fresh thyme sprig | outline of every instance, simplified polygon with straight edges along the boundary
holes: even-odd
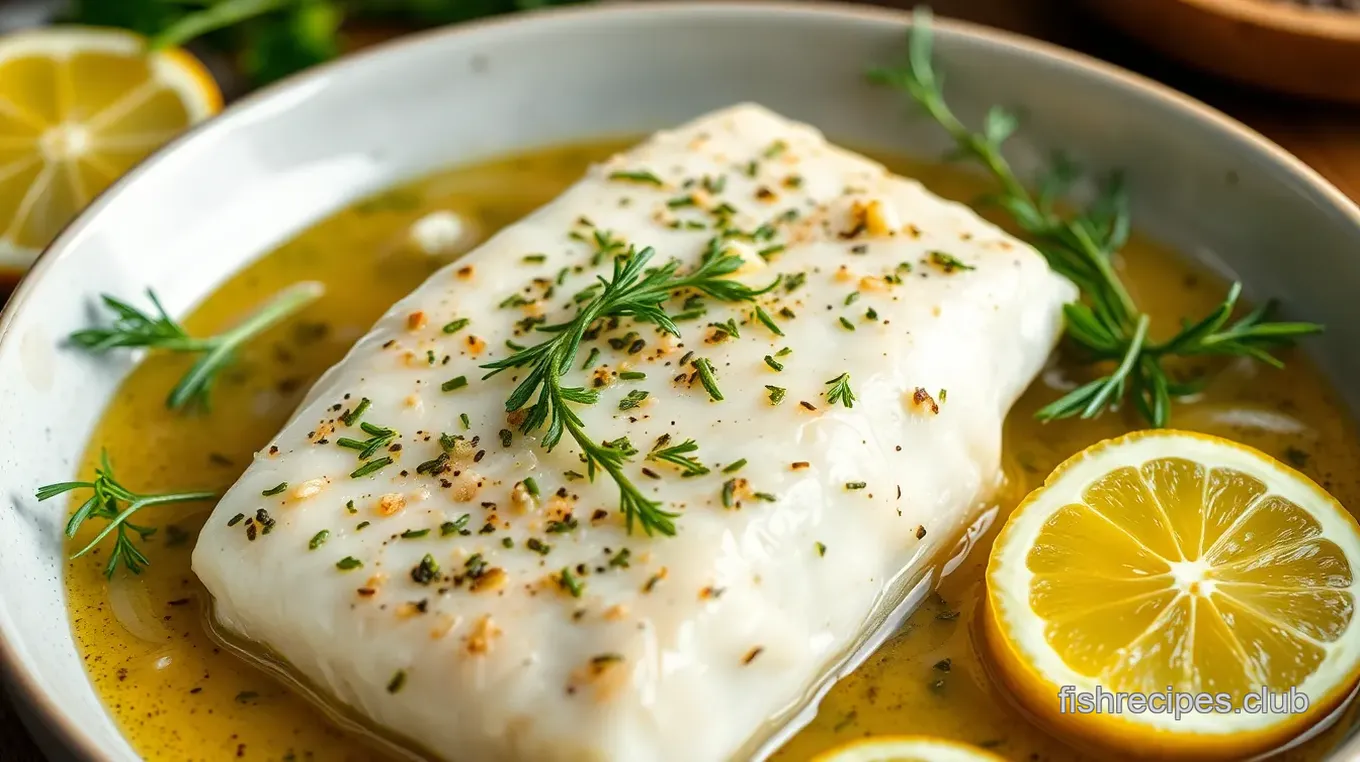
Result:
[[[144,508],[155,505],[211,500],[217,498],[217,493],[209,491],[196,491],[147,495],[135,493],[118,483],[106,452],[101,452],[101,466],[97,468],[94,482],[63,482],[40,487],[36,492],[36,497],[40,502],[79,489],[91,489],[94,493],[72,515],[66,524],[65,535],[72,539],[86,520],[93,518],[103,519],[109,522],[86,546],[71,556],[72,559],[82,556],[98,545],[111,533],[116,533],[113,548],[105,568],[105,576],[111,578],[120,563],[133,574],[139,574],[150,562],[137,546],[132,537],[134,533],[143,540],[155,533],[156,528],[133,524],[129,520],[132,515]]]
[[[909,52],[904,66],[871,71],[871,79],[901,89],[950,135],[956,145],[952,157],[978,162],[1001,187],[987,200],[1004,210],[1046,258],[1052,269],[1078,286],[1083,300],[1064,306],[1068,339],[1095,361],[1115,362],[1113,371],[1079,387],[1041,409],[1036,416],[1044,421],[1077,416],[1088,419],[1118,406],[1127,394],[1144,419],[1157,428],[1168,424],[1172,397],[1193,393],[1199,385],[1174,381],[1161,363],[1167,358],[1203,355],[1247,356],[1279,368],[1281,362],[1269,352],[1300,336],[1321,332],[1322,326],[1312,323],[1267,321],[1272,305],[1268,303],[1233,322],[1232,317],[1241,289],[1235,282],[1222,303],[1208,316],[1195,323],[1185,322],[1178,334],[1160,343],[1148,336],[1149,316],[1139,310],[1114,269],[1113,258],[1126,242],[1130,228],[1127,199],[1121,178],[1114,174],[1104,184],[1098,198],[1081,213],[1066,216],[1056,209],[1057,201],[1076,178],[1072,164],[1060,160],[1038,183],[1034,194],[1025,187],[1002,154],[1002,145],[1019,126],[1015,115],[995,105],[987,114],[981,133],[972,131],[957,118],[943,98],[942,84],[933,67],[930,12],[918,8],[909,35]]]
[[[725,278],[743,265],[743,259],[712,250],[691,273],[677,274],[679,263],[674,260],[658,268],[645,269],[655,252],[649,247],[637,252],[631,249],[614,259],[611,278],[599,278],[601,289],[567,322],[537,328],[552,337],[500,360],[481,366],[489,370],[484,379],[513,368],[528,368],[528,373],[506,400],[507,413],[529,406],[519,430],[527,434],[544,427],[541,443],[550,452],[567,433],[581,449],[587,463],[588,477],[593,479],[597,469],[605,471],[617,483],[628,532],[636,521],[646,533],[675,534],[674,513],[665,511],[659,502],[648,499],[622,470],[633,453],[595,441],[586,432],[582,421],[569,404],[594,404],[598,399],[597,391],[563,385],[563,378],[571,369],[587,331],[599,318],[630,317],[641,323],[651,323],[667,333],[679,336],[679,330],[664,306],[676,291],[693,289],[722,301],[750,301],[776,285],[779,281],[759,290]]]
[[[69,336],[72,343],[91,352],[102,353],[115,348],[150,348],[179,353],[192,353],[202,355],[171,392],[166,403],[170,409],[179,410],[189,406],[208,407],[211,390],[220,372],[233,363],[237,351],[242,345],[319,298],[325,290],[320,283],[303,281],[280,292],[240,324],[218,335],[206,338],[194,338],[176,321],[168,315],[153,291],[148,290],[147,295],[155,309],[156,315],[149,314],[121,300],[106,294],[102,296],[103,303],[113,314],[116,320],[109,326],[76,331]]]

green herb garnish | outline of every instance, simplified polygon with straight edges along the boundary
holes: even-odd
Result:
[[[567,591],[572,597],[577,598],[581,597],[584,587],[584,583],[580,582],[572,573],[568,567],[563,567],[559,576],[559,583],[563,589]]]
[[[664,185],[663,181],[651,171],[645,170],[639,170],[637,171],[618,171],[611,173],[608,177],[610,180],[634,182],[659,186]]]
[[[952,137],[956,156],[978,162],[1000,186],[991,200],[1009,215],[1056,271],[1080,288],[1082,300],[1064,306],[1068,339],[1094,362],[1115,362],[1114,371],[1081,386],[1039,410],[1036,417],[1045,421],[1076,416],[1089,419],[1118,406],[1126,395],[1149,424],[1160,428],[1169,422],[1172,398],[1196,392],[1203,384],[1173,380],[1161,363],[1167,358],[1215,355],[1252,358],[1277,368],[1283,365],[1270,351],[1292,344],[1298,337],[1323,331],[1322,325],[1303,322],[1268,322],[1273,304],[1267,303],[1233,321],[1241,286],[1235,282],[1220,305],[1199,321],[1185,321],[1180,331],[1166,341],[1156,342],[1148,335],[1149,316],[1139,310],[1115,270],[1113,258],[1127,241],[1130,225],[1127,197],[1119,175],[1108,178],[1098,198],[1079,214],[1065,216],[1056,209],[1057,199],[1068,189],[1076,174],[1068,162],[1059,162],[1039,181],[1037,192],[1029,192],[1002,154],[1002,145],[1019,125],[1014,114],[997,106],[988,112],[981,132],[973,132],[958,119],[944,100],[941,81],[933,69],[930,12],[918,9],[910,32],[907,61],[899,67],[873,71],[872,79],[903,91]]]
[[[849,383],[850,377],[848,373],[843,373],[825,384],[832,387],[825,392],[825,397],[830,405],[839,402],[848,408],[853,408],[856,397],[850,387]]]
[[[447,536],[455,534],[470,534],[466,527],[470,520],[470,514],[463,514],[455,520],[442,523],[440,529],[441,536]]]
[[[359,450],[359,459],[367,460],[380,449],[388,445],[396,437],[397,431],[365,422],[361,422],[360,429],[371,436],[366,440],[359,440],[347,437],[342,437],[336,440],[336,445],[344,448]]]
[[[779,327],[767,313],[758,305],[755,310],[755,314],[758,320],[769,330],[776,335],[781,337],[785,335]]]
[[[168,315],[152,290],[146,293],[156,312],[153,316],[105,293],[101,301],[116,317],[112,326],[79,330],[69,336],[71,342],[87,351],[102,353],[115,348],[146,348],[202,355],[169,393],[166,404],[170,409],[179,410],[189,407],[209,408],[211,390],[222,371],[233,363],[241,346],[318,299],[325,290],[321,284],[312,281],[296,284],[280,292],[240,324],[216,336],[201,338],[190,336],[183,326]]]
[[[632,390],[619,402],[618,407],[620,411],[626,411],[637,407],[647,398],[649,393],[643,390]]]
[[[371,401],[364,396],[352,410],[348,410],[341,415],[341,419],[346,426],[352,426],[357,422],[361,420],[364,413],[368,410],[371,405]]]
[[[600,280],[602,287],[568,322],[537,328],[552,335],[547,340],[501,360],[482,366],[490,370],[486,377],[511,369],[527,369],[524,380],[516,387],[505,404],[508,413],[528,406],[528,412],[520,428],[525,434],[544,428],[540,442],[550,452],[568,433],[582,451],[590,479],[598,469],[607,472],[619,487],[621,505],[629,532],[636,521],[646,533],[674,534],[673,514],[664,510],[659,502],[647,498],[622,471],[629,456],[596,442],[585,430],[583,422],[571,408],[570,404],[594,404],[598,399],[598,391],[562,385],[563,377],[570,371],[589,327],[600,318],[620,316],[655,325],[663,331],[678,336],[679,330],[665,309],[665,302],[679,289],[694,289],[723,301],[749,301],[770,288],[758,290],[725,278],[744,264],[739,257],[718,255],[706,259],[691,273],[677,274],[679,263],[674,261],[653,270],[645,269],[655,252],[647,248],[613,260],[612,278]]]
[[[709,469],[689,454],[698,451],[698,445],[692,440],[685,440],[682,444],[671,446],[664,446],[667,440],[665,438],[646,456],[647,460],[670,463],[679,467],[683,476],[695,476],[709,473]]]
[[[381,470],[395,461],[390,457],[385,456],[379,459],[367,462],[351,473],[349,477],[357,479],[367,476]]]
[[[112,533],[116,532],[114,545],[105,567],[105,576],[111,578],[120,564],[130,572],[138,574],[150,563],[134,542],[132,533],[144,540],[156,532],[156,528],[132,524],[129,520],[133,514],[149,506],[176,503],[205,501],[215,499],[218,494],[210,491],[195,491],[146,495],[132,492],[117,482],[107,452],[101,452],[101,459],[94,482],[66,482],[47,485],[39,488],[35,496],[41,502],[65,493],[80,489],[90,489],[94,492],[72,515],[64,527],[67,538],[73,538],[84,522],[91,518],[103,519],[108,522],[88,544],[71,556],[72,559],[85,555]]]
[[[776,405],[780,404],[785,397],[787,392],[787,390],[783,388],[771,385],[766,385],[765,387],[768,391],[771,404]]]
[[[973,266],[968,265],[952,255],[945,252],[936,250],[930,252],[928,256],[929,262],[942,270],[948,275],[956,271],[971,271],[977,269]]]
[[[712,399],[716,401],[722,401],[724,398],[718,386],[713,367],[710,361],[705,358],[697,358],[692,363],[698,373],[701,383]]]

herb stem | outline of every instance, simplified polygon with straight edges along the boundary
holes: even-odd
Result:
[[[112,533],[118,532],[105,569],[106,576],[111,578],[119,563],[136,575],[149,563],[126,530],[131,529],[145,539],[156,529],[131,525],[129,518],[144,508],[157,505],[214,500],[218,495],[214,491],[192,491],[146,495],[133,492],[117,482],[106,452],[101,454],[101,462],[93,482],[74,481],[51,484],[39,488],[34,495],[41,502],[78,489],[90,489],[94,493],[72,515],[64,527],[67,538],[74,538],[81,526],[90,518],[102,518],[109,521],[87,545],[72,555],[72,559],[81,557],[100,544]],[[125,504],[125,508],[119,509],[119,503]]]
[[[180,324],[169,316],[152,290],[147,292],[156,312],[154,317],[106,293],[102,298],[103,303],[117,318],[111,327],[86,329],[70,334],[72,343],[91,352],[100,353],[116,348],[146,347],[179,353],[198,353],[202,355],[169,393],[166,404],[171,410],[179,410],[193,404],[207,408],[211,389],[221,371],[234,361],[237,350],[244,344],[319,298],[325,290],[321,283],[303,282],[293,285],[279,293],[235,327],[213,337],[199,338],[190,336]]]
[[[918,9],[911,27],[907,60],[903,66],[871,72],[872,79],[902,90],[954,140],[953,157],[971,159],[983,166],[1000,187],[987,201],[1004,210],[1044,257],[1052,270],[1078,287],[1082,300],[1064,306],[1067,340],[1085,351],[1091,361],[1119,361],[1114,371],[1081,386],[1038,411],[1037,418],[1046,421],[1075,416],[1089,418],[1119,406],[1127,396],[1152,427],[1164,427],[1169,421],[1172,396],[1189,393],[1197,383],[1173,381],[1161,361],[1172,356],[1218,355],[1245,356],[1276,367],[1283,365],[1270,351],[1291,344],[1296,338],[1322,331],[1321,325],[1301,322],[1267,322],[1269,303],[1230,323],[1240,291],[1240,284],[1234,284],[1220,306],[1195,324],[1188,321],[1174,337],[1159,344],[1148,340],[1149,317],[1140,311],[1116,271],[1113,258],[1126,243],[1130,228],[1128,203],[1121,178],[1114,174],[1104,183],[1099,196],[1080,213],[1065,216],[1056,210],[1056,202],[1076,177],[1075,167],[1060,157],[1030,192],[1003,156],[1002,145],[1019,126],[1016,116],[997,106],[987,113],[981,131],[969,130],[948,107],[931,60],[930,12]]]

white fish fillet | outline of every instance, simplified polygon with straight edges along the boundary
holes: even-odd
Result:
[[[924,568],[997,483],[1003,418],[1040,369],[1061,331],[1061,306],[1076,294],[1033,250],[957,205],[756,105],[740,105],[708,115],[609,160],[557,199],[437,274],[393,308],[311,392],[308,400],[217,506],[194,549],[193,568],[213,595],[219,624],[273,650],[333,698],[443,760],[694,762],[727,759],[749,747],[761,724],[791,707],[859,635],[885,584],[905,568]],[[693,267],[710,239],[725,202],[731,227],[756,234],[729,244],[749,262],[735,277],[753,286],[786,279],[758,302],[785,335],[777,335],[753,316],[753,305],[704,300],[707,314],[682,323],[679,341],[628,321],[583,345],[568,375],[569,386],[606,382],[597,405],[575,407],[596,442],[626,436],[640,451],[626,470],[638,487],[679,514],[673,538],[626,532],[615,483],[605,474],[591,483],[570,436],[550,454],[516,430],[504,447],[505,403],[522,370],[483,380],[480,365],[548,335],[516,330],[515,322],[541,313],[553,324],[576,313],[572,297],[610,267],[591,264],[597,230]],[[337,441],[370,436],[337,420],[365,397],[372,401],[362,420],[398,432],[393,464],[372,475],[350,478],[364,461]],[[663,435],[674,445],[693,438],[708,474],[684,477],[676,465],[643,459]],[[681,360],[689,351],[712,362],[724,400],[714,401]],[[416,471],[440,452],[439,433],[464,436],[446,473],[433,477]],[[847,372],[854,406],[827,402],[828,382]],[[429,553],[443,577],[421,585],[412,572]],[[511,494],[530,476],[541,494],[535,502]],[[711,325],[731,318],[741,335],[725,337]],[[633,391],[649,392],[635,409],[619,410]],[[265,535],[255,517],[260,508],[275,522]],[[592,371],[579,371],[593,348],[601,352]],[[563,568],[579,586],[579,598],[564,588]],[[446,392],[440,385],[461,375],[469,384]],[[620,370],[644,372],[645,380],[620,380]],[[463,317],[471,323],[452,334],[442,328]],[[517,293],[533,304],[498,306]],[[363,564],[348,571],[336,567],[347,556]],[[787,390],[776,406],[767,387]],[[450,521],[471,533],[440,531]]]

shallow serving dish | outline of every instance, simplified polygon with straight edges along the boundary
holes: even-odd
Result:
[[[734,102],[755,101],[821,128],[834,140],[930,157],[942,150],[939,133],[910,118],[899,97],[863,83],[866,64],[896,61],[911,17],[901,12],[826,5],[681,4],[601,7],[538,14],[426,34],[332,65],[253,96],[156,156],[110,190],[53,245],[0,317],[0,406],[9,435],[0,441],[0,475],[7,506],[0,518],[0,652],[13,695],[54,758],[136,760],[92,690],[76,651],[62,598],[61,510],[32,500],[35,486],[68,479],[100,413],[132,364],[127,357],[99,360],[61,349],[60,338],[87,323],[93,296],[102,291],[133,294],[149,286],[165,296],[167,310],[180,315],[232,272],[320,218],[362,196],[445,166],[538,145],[651,131]],[[1223,272],[1271,293],[1332,330],[1309,347],[1354,408],[1360,401],[1360,357],[1346,350],[1360,342],[1353,292],[1360,286],[1360,210],[1299,161],[1244,127],[1192,100],[1112,67],[1039,43],[973,26],[938,22],[938,55],[961,115],[972,120],[991,102],[1018,106],[1029,116],[1024,136],[1011,146],[1023,167],[1060,145],[1093,168],[1126,167],[1141,230]]]

